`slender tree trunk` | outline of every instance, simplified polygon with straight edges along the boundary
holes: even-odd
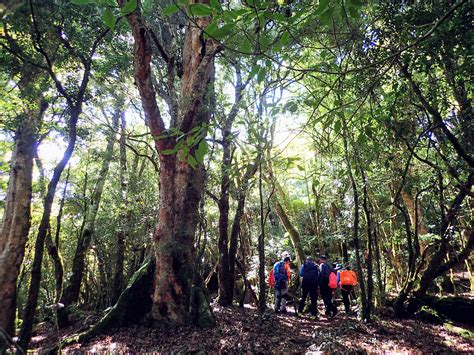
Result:
[[[361,171],[363,187],[363,203],[362,203],[366,218],[367,230],[367,247],[368,253],[366,261],[367,273],[367,298],[366,307],[363,311],[363,317],[367,322],[371,321],[371,313],[373,305],[373,238],[373,234],[372,217],[369,205],[368,196],[367,185],[367,181],[365,173],[362,166],[359,166]]]
[[[231,181],[230,177],[233,151],[232,150],[232,127],[238,112],[243,95],[243,91],[246,85],[242,83],[242,78],[239,66],[237,64],[236,69],[236,78],[234,103],[229,113],[225,119],[222,129],[222,139],[223,155],[221,169],[221,187],[219,203],[219,238],[218,242],[219,254],[218,283],[219,292],[218,297],[219,304],[225,306],[231,305],[233,300],[235,274],[235,255],[237,251],[237,244],[238,240],[236,235],[232,235],[235,226],[237,234],[240,225],[235,223],[237,219],[234,219],[229,246],[229,205],[230,185]]]
[[[266,308],[266,289],[265,266],[265,244],[264,246],[265,238],[265,221],[264,210],[263,187],[262,162],[259,162],[259,191],[260,213],[260,233],[258,239],[258,247],[259,269],[259,301],[258,308],[260,313],[263,314]]]
[[[359,227],[359,194],[357,186],[355,179],[353,175],[352,168],[350,161],[348,149],[348,140],[347,133],[348,135],[347,123],[344,117],[343,120],[343,135],[344,151],[345,159],[350,179],[353,192],[354,206],[353,240],[354,246],[355,247],[356,265],[358,276],[361,294],[362,309],[364,310],[367,309],[367,304],[366,291],[363,272],[360,252]]]
[[[374,244],[376,260],[377,286],[378,284],[378,299],[379,303],[383,303],[385,298],[385,285],[384,280],[382,274],[382,262],[380,252],[380,240],[378,227],[374,226]]]
[[[31,337],[34,318],[39,292],[41,277],[41,267],[43,258],[44,242],[50,226],[50,219],[52,207],[57,186],[59,182],[61,175],[73,152],[76,140],[76,131],[77,123],[81,110],[82,103],[79,103],[71,109],[71,115],[69,120],[68,145],[61,160],[54,169],[52,178],[49,183],[43,206],[43,213],[36,239],[35,246],[35,251],[31,273],[31,278],[26,307],[25,307],[22,326],[20,334],[20,345],[25,349],[27,348]]]
[[[84,270],[85,260],[86,254],[90,246],[94,232],[96,219],[100,204],[104,186],[106,181],[110,163],[113,157],[113,150],[115,142],[115,133],[118,127],[118,123],[121,112],[121,107],[119,107],[113,116],[113,128],[108,134],[106,151],[105,150],[102,164],[94,190],[90,200],[91,204],[87,210],[86,223],[78,241],[73,261],[72,272],[68,285],[64,292],[63,302],[66,306],[78,301]]]
[[[229,288],[229,284],[227,281],[230,275],[229,272],[229,254],[228,245],[229,241],[228,236],[229,214],[229,195],[230,181],[231,155],[231,144],[230,140],[231,134],[231,125],[228,124],[223,130],[223,139],[222,143],[223,149],[223,158],[221,168],[221,187],[219,203],[219,232],[218,247],[219,255],[218,278],[218,301],[220,305],[227,306],[232,303],[231,291]]]
[[[127,184],[125,180],[125,176],[127,171],[126,148],[126,121],[124,112],[120,114],[121,121],[120,150],[120,175],[121,193],[120,193],[123,211],[119,216],[120,220],[118,222],[119,228],[116,234],[117,246],[116,253],[114,277],[112,295],[112,303],[115,304],[119,297],[124,287],[124,280],[123,276],[124,272],[125,244],[129,222],[129,213],[127,205],[128,193]]]
[[[258,163],[256,161],[254,164],[248,166],[242,180],[238,195],[237,205],[232,225],[230,237],[229,252],[229,279],[227,280],[228,286],[232,300],[233,297],[235,281],[235,268],[238,244],[238,238],[240,233],[241,227],[241,219],[243,215],[244,211],[246,198],[250,185],[250,180],[256,172],[258,167]]]
[[[56,220],[57,220],[55,233],[54,244],[52,238],[50,231],[47,235],[46,240],[46,244],[48,253],[53,261],[55,273],[55,288],[56,292],[55,299],[55,303],[59,303],[62,296],[63,283],[63,279],[64,269],[62,259],[60,252],[60,234],[62,218],[63,210],[70,173],[70,166],[67,171],[66,176],[65,183],[62,196],[59,207],[59,211]]]

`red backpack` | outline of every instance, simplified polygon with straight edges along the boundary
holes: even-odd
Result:
[[[329,288],[334,289],[338,288],[337,287],[337,276],[335,272],[330,272],[329,276],[329,280],[328,284]]]
[[[340,272],[340,284],[342,285],[355,286],[358,284],[357,277],[356,273],[352,270],[344,270]]]

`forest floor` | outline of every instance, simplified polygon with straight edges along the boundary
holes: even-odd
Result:
[[[213,307],[216,318],[216,326],[210,329],[200,329],[189,327],[165,330],[152,329],[140,326],[112,329],[104,334],[94,338],[86,344],[73,344],[61,350],[69,352],[97,351],[120,352],[178,352],[182,353],[209,352],[248,352],[271,353],[278,352],[303,353],[317,351],[331,352],[335,351],[374,352],[474,352],[474,328],[454,323],[447,323],[436,325],[410,319],[402,320],[379,316],[372,324],[366,324],[358,320],[356,316],[341,312],[334,318],[325,318],[320,304],[320,316],[318,320],[306,315],[296,317],[293,312],[283,315],[269,311],[261,318],[256,309],[235,307],[224,308],[217,306]],[[36,336],[32,340],[32,350],[41,352],[57,344],[58,340],[75,335],[89,323],[95,322],[99,317],[91,316],[59,332],[45,322],[39,325]]]

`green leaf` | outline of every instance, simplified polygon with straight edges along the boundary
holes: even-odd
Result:
[[[177,5],[173,4],[168,6],[163,9],[163,15],[165,16],[169,16],[179,11],[179,7]]]
[[[197,164],[197,160],[191,155],[188,155],[188,160],[187,160],[189,165],[193,168],[196,168],[198,163]]]
[[[219,40],[222,39],[234,31],[235,26],[236,25],[232,23],[230,24],[225,24],[225,25],[221,27],[216,29],[213,36],[214,38]]]
[[[267,36],[262,36],[260,39],[260,48],[262,51],[266,51],[269,48],[270,40]]]
[[[115,29],[116,19],[113,13],[110,8],[106,8],[106,9],[102,16],[102,20],[112,31]]]
[[[216,31],[218,30],[217,23],[214,21],[212,21],[205,29],[204,38],[206,39],[210,37],[215,37]]]
[[[250,79],[254,77],[259,71],[260,70],[260,66],[257,64],[255,64],[252,68],[251,72],[249,73],[249,77]]]
[[[95,0],[70,0],[71,3],[77,5],[86,5],[95,3]]]
[[[314,13],[316,15],[321,15],[328,7],[330,0],[320,0],[319,3],[318,7]]]
[[[211,15],[213,11],[211,7],[209,5],[205,4],[193,4],[189,7],[191,15],[197,17],[207,16]]]
[[[131,13],[137,8],[138,4],[137,5],[137,0],[128,0],[126,4],[121,8],[121,14],[125,16]]]
[[[336,135],[340,132],[341,128],[342,125],[340,120],[337,120],[334,125],[334,131]]]
[[[326,25],[328,25],[331,21],[336,8],[333,7],[328,7],[321,15],[321,22]]]
[[[287,31],[285,31],[281,36],[279,42],[282,47],[286,45],[288,42],[290,37],[290,33]]]
[[[262,69],[261,67],[258,73],[257,80],[260,84],[265,78],[266,74],[266,68],[262,67]]]
[[[204,138],[199,144],[197,149],[195,153],[196,159],[200,164],[203,164],[205,155],[208,153],[208,149],[209,150],[207,141]]]
[[[252,51],[252,44],[248,38],[245,38],[242,42],[240,46],[240,51],[246,53],[246,54],[250,54]]]
[[[364,4],[362,0],[348,0],[347,2],[347,6],[350,7],[358,8],[360,9]]]
[[[210,0],[210,6],[214,9],[220,11],[218,12],[222,11],[222,8],[219,0]]]
[[[176,149],[166,149],[168,150],[163,150],[160,152],[164,155],[171,155],[176,153]]]
[[[189,0],[177,0],[177,4],[180,6],[188,6],[189,4]]]

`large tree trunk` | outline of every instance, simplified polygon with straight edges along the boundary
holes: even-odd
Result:
[[[87,210],[87,215],[85,224],[77,245],[73,261],[72,272],[68,285],[65,290],[62,300],[65,306],[69,305],[78,301],[83,275],[86,255],[91,243],[95,227],[95,222],[99,208],[104,186],[106,181],[110,163],[113,157],[113,150],[115,142],[115,137],[122,108],[120,104],[112,118],[113,122],[113,128],[108,132],[107,145],[103,159],[102,166],[99,172],[98,178],[91,199],[91,204]]]
[[[11,160],[11,171],[5,201],[5,206],[0,235],[0,298],[2,305],[0,309],[0,328],[4,328],[10,336],[14,336],[14,325],[16,309],[16,284],[23,258],[30,225],[30,209],[32,194],[32,170],[38,124],[46,108],[46,104],[42,104],[36,118],[32,116],[24,120],[16,132],[14,149]]]
[[[178,325],[193,323],[202,326],[210,326],[214,321],[202,283],[195,270],[194,239],[198,221],[198,209],[204,183],[203,165],[199,164],[194,168],[184,160],[193,161],[189,156],[194,156],[196,145],[189,147],[189,151],[179,158],[177,152],[169,154],[169,150],[176,150],[176,138],[168,136],[157,102],[152,78],[151,61],[152,51],[150,36],[144,23],[138,6],[134,12],[127,16],[135,42],[134,65],[136,81],[145,113],[146,122],[155,140],[155,144],[160,158],[160,206],[156,231],[154,237],[156,252],[156,269],[154,279],[153,304],[151,314],[157,325]],[[183,73],[181,81],[181,92],[178,117],[172,128],[189,135],[194,128],[198,130],[207,123],[209,116],[205,111],[206,93],[214,64],[214,57],[219,47],[210,39],[204,40],[201,29],[211,21],[208,17],[198,17],[189,22],[186,28],[183,52]]]

